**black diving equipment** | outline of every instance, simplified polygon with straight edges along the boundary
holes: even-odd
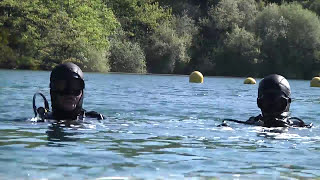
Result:
[[[33,109],[35,116],[35,118],[38,117],[43,121],[44,121],[46,113],[50,112],[49,111],[49,104],[46,98],[42,93],[38,92],[39,93],[35,93],[33,97]],[[37,96],[41,96],[43,98],[44,102],[44,107],[37,107],[36,104],[36,98]]]
[[[84,88],[84,81],[81,79],[71,79],[69,80],[54,80],[51,84],[50,82],[50,87],[52,90],[54,92],[58,94],[63,96],[64,95],[68,95],[79,96]]]
[[[66,91],[70,90],[74,91],[83,90],[85,86],[84,83],[85,82],[81,79],[73,79],[69,80],[53,80],[51,84],[50,82],[50,88],[55,91]]]
[[[55,91],[53,90],[51,91],[61,96],[69,95],[74,96],[79,96],[80,95],[82,90],[71,90],[59,91]]]
[[[296,117],[282,117],[269,119],[267,119],[271,117],[262,117],[260,114],[259,116],[250,118],[250,119],[246,121],[242,121],[233,119],[223,119],[222,124],[221,124],[216,127],[222,127],[224,126],[229,127],[228,123],[227,125],[227,121],[229,122],[233,122],[242,124],[253,125],[261,126],[270,128],[271,127],[301,127],[310,128],[314,125],[312,123],[308,124],[304,123],[304,121]]]

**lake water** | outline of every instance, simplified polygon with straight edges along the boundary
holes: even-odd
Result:
[[[309,81],[297,80],[289,80],[292,90],[293,101],[291,108],[292,115],[301,118],[308,123],[313,123],[314,127],[310,129],[294,128],[277,133],[271,133],[265,128],[230,123],[230,127],[216,127],[225,118],[245,120],[260,113],[256,105],[257,85],[243,85],[243,78],[205,77],[203,84],[190,84],[187,76],[131,75],[113,74],[85,73],[86,84],[84,106],[85,110],[95,110],[105,115],[107,119],[100,122],[91,120],[78,127],[56,127],[49,123],[33,123],[29,121],[33,117],[32,98],[34,93],[40,91],[50,100],[48,84],[50,72],[40,71],[22,71],[0,70],[0,179],[114,179],[118,177],[133,179],[202,179],[216,178],[221,179],[299,179],[320,177],[320,133],[319,126],[320,104],[319,89],[309,87]]]

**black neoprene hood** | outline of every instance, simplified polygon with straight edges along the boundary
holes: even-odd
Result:
[[[262,79],[260,83],[259,82],[258,95],[259,99],[265,92],[272,91],[276,91],[278,90],[283,93],[286,97],[290,97],[291,96],[291,92],[289,83],[283,76],[275,74],[271,74],[273,75],[269,75]]]
[[[67,80],[75,78],[78,79],[84,79],[84,76],[82,71],[78,66],[73,63],[69,62],[66,63],[57,65],[52,71],[50,76],[50,80],[51,82],[55,80]]]

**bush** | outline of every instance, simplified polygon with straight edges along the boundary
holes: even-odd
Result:
[[[310,1],[310,6],[309,4],[308,9],[312,10],[313,11],[318,15],[320,15],[320,0],[312,0],[314,1]]]
[[[9,34],[10,34],[8,29],[6,28],[0,28],[0,68],[16,68],[16,62],[17,58],[16,54],[13,50],[13,49],[8,46],[9,40]]]
[[[209,17],[211,17],[215,23],[216,24],[216,28],[221,30],[228,31],[232,30],[235,26],[237,26],[241,28],[246,27],[248,27],[254,19],[257,13],[258,13],[257,9],[257,5],[255,1],[253,0],[221,0],[216,7],[212,7],[209,11]]]
[[[120,30],[118,34],[111,40],[110,59],[110,61],[111,71],[116,72],[140,73],[146,73],[146,68],[145,55],[142,49],[138,43],[133,43],[128,40],[122,30]]]
[[[93,47],[88,47],[87,58],[87,59],[83,61],[84,69],[85,71],[100,72],[108,72],[110,71],[109,58],[109,52],[108,52],[105,50],[99,50]]]
[[[289,4],[284,4],[280,6],[273,4],[266,7],[256,18],[256,32],[263,41],[261,51],[264,60],[263,65],[265,70],[263,73],[267,74],[272,73],[280,73],[288,77],[295,78],[310,78],[315,66],[319,61],[319,56],[317,56],[320,49],[320,21],[316,14],[306,9],[303,9],[301,5],[296,3]]]
[[[91,71],[108,72],[109,70],[108,56],[109,40],[102,40],[101,44],[99,43],[95,44],[90,41],[89,43],[87,37],[83,37],[80,30],[76,30],[72,24],[72,19],[67,16],[69,15],[65,12],[57,12],[59,13],[52,14],[51,23],[47,33],[46,40],[45,39],[46,44],[39,50],[37,58],[42,60],[42,65],[40,66],[44,69],[52,69],[56,65],[66,61],[76,62],[84,71]],[[105,42],[107,45],[103,45]]]
[[[31,57],[22,56],[17,59],[17,68],[22,69],[28,69],[35,70],[39,69],[40,62],[39,61],[34,59]]]
[[[84,2],[59,0],[53,2],[49,1],[37,1],[27,0],[22,2],[8,1],[0,1],[0,30],[1,34],[6,29],[10,29],[10,32],[5,39],[9,41],[6,46],[0,48],[12,49],[13,52],[17,53],[17,59],[7,58],[6,61],[15,61],[10,63],[19,68],[36,68],[41,61],[40,67],[43,69],[50,69],[63,61],[72,60],[78,61],[86,70],[95,71],[107,71],[108,69],[106,53],[109,47],[108,37],[115,32],[115,28],[119,25],[112,11],[104,5],[101,0],[83,1]],[[3,39],[3,35],[0,36],[0,41]]]
[[[158,27],[161,22],[171,19],[171,8],[166,9],[160,6],[158,2],[154,0],[104,0],[105,4],[112,9],[120,23],[123,29],[133,38],[137,41],[143,41],[152,31]]]
[[[258,4],[253,0],[221,0],[217,2],[216,0],[217,4],[208,9],[208,16],[201,19],[199,24],[201,28],[193,47],[192,61],[191,64],[193,68],[198,69],[206,74],[212,75],[225,74],[230,74],[227,65],[222,64],[227,61],[234,62],[232,61],[238,62],[239,60],[234,59],[235,54],[229,56],[228,53],[231,53],[231,46],[228,48],[224,47],[227,43],[226,37],[227,39],[234,35],[234,29],[240,29],[244,31],[251,32],[252,26],[257,13],[258,13]],[[235,73],[231,75],[239,75]],[[224,53],[225,50],[229,52]],[[232,59],[225,59],[230,58]]]
[[[180,17],[173,17],[171,21],[165,22],[158,27],[152,35],[150,39],[150,42],[146,48],[147,65],[150,72],[157,73],[184,73],[185,69],[188,64],[190,60],[190,47],[191,47],[194,34],[196,34],[197,30],[196,26],[194,25],[194,21],[185,15]]]
[[[217,69],[216,70],[218,75],[226,75],[233,76],[231,75],[242,76],[249,76],[256,75],[255,68],[256,64],[258,63],[258,59],[260,54],[260,49],[261,43],[260,39],[256,37],[253,33],[249,32],[242,28],[235,27],[235,28],[231,33],[227,33],[221,50],[216,52],[217,59],[216,60]]]

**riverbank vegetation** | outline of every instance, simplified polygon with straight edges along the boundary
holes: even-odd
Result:
[[[272,73],[278,73],[290,78],[310,78],[318,74],[320,69],[320,0],[279,1],[275,0],[203,0],[199,1],[189,0],[83,0],[80,1],[64,0],[51,1],[47,0],[27,0],[23,1],[4,0],[0,2],[0,68],[19,69],[40,69],[49,70],[61,62],[72,61],[82,67],[85,71],[149,73],[165,73],[188,74],[194,70],[199,70],[205,75],[236,76],[262,76]]]

